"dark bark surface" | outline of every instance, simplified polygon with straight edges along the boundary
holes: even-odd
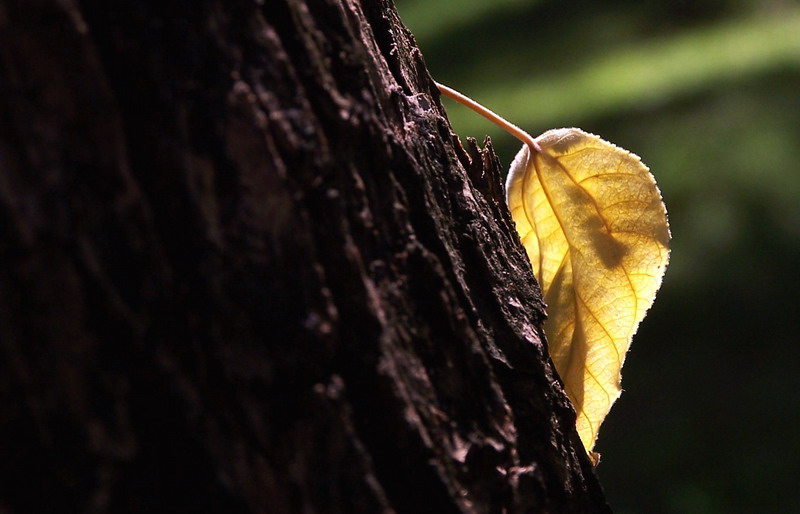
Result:
[[[144,1],[0,0],[0,508],[0,512],[405,512],[604,512],[608,506],[574,429],[574,415],[547,356],[541,331],[544,307],[504,203],[499,166],[490,145],[462,148],[451,132],[422,56],[388,0]]]

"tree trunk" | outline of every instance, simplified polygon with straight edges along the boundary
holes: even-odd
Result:
[[[605,499],[574,428],[574,414],[546,353],[541,330],[543,303],[504,202],[499,165],[488,141],[482,150],[472,140],[465,151],[451,131],[423,58],[388,0],[199,0],[192,1],[0,0],[0,494],[0,512],[344,512],[606,512]]]

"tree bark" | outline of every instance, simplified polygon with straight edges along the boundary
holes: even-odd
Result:
[[[574,428],[574,413],[548,358],[541,329],[543,303],[504,202],[499,165],[488,140],[482,149],[471,140],[465,150],[452,133],[423,58],[388,0],[200,0],[192,1],[0,0],[0,494],[0,512],[421,512],[604,512],[609,509]]]

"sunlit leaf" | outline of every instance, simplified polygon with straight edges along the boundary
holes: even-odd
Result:
[[[567,392],[577,411],[577,428],[587,451],[592,451],[600,425],[621,392],[620,371],[634,333],[654,299],[668,261],[669,229],[664,205],[653,177],[637,156],[578,129],[559,129],[546,132],[536,140],[542,151],[532,155],[526,144],[512,163],[507,185],[508,204],[548,306],[548,319],[545,324],[550,354]]]

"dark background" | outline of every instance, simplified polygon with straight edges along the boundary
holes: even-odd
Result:
[[[656,176],[668,209],[673,237],[671,262],[656,302],[637,334],[623,371],[623,394],[603,426],[596,450],[604,456],[598,471],[615,513],[671,513],[800,512],[800,439],[800,319],[798,315],[800,264],[800,7],[795,1],[699,1],[621,2],[506,0],[397,0],[400,15],[416,37],[434,77],[481,102],[535,135],[553,127],[578,126],[640,155]],[[521,144],[463,107],[446,102],[449,115],[460,137],[491,135],[501,159],[507,166]]]

